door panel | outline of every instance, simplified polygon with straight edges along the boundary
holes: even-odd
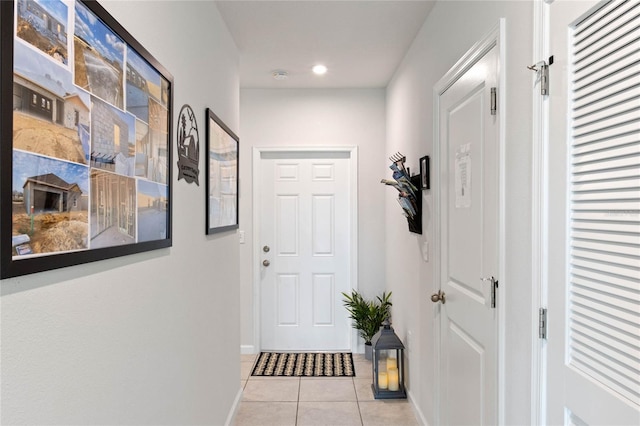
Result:
[[[333,237],[335,235],[334,222],[334,195],[312,195],[312,250],[313,256],[334,256]]]
[[[298,326],[299,310],[299,276],[294,274],[279,274],[276,279],[277,281],[277,326]]]
[[[548,322],[547,421],[551,424],[640,424],[640,265],[640,123],[637,110],[640,105],[640,73],[638,65],[638,38],[640,34],[640,3],[632,1],[624,2],[566,1],[558,0],[550,5],[550,52],[555,58],[550,68],[549,127],[549,225]]]
[[[334,274],[313,274],[313,323],[314,326],[330,326],[334,325],[334,315],[335,295]]]
[[[276,245],[278,256],[298,256],[299,228],[298,220],[299,216],[299,199],[298,195],[276,195],[277,203],[276,213],[277,217],[277,224]]]
[[[441,275],[440,289],[445,295],[445,301],[441,305],[441,398],[439,423],[448,425],[497,424],[497,311],[492,306],[492,277],[498,279],[498,199],[499,195],[498,174],[498,156],[499,136],[496,116],[489,112],[491,88],[497,86],[498,50],[495,45],[441,95],[439,110],[441,188],[440,216],[441,220]]]
[[[469,425],[480,424],[477,420],[482,418],[482,400],[480,396],[485,385],[483,381],[483,366],[485,362],[485,351],[482,343],[475,340],[473,336],[457,325],[449,321],[448,344],[450,353],[455,353],[457,358],[455,365],[463,370],[448,375],[450,389],[460,393],[456,395],[449,393],[448,397],[453,399],[452,403],[448,405],[448,422],[442,424],[461,425]],[[461,401],[465,401],[464,409],[455,409],[456,404]]]
[[[350,239],[350,162],[348,153],[323,158],[321,153],[310,152],[277,158],[270,154],[260,160],[261,176],[261,210],[260,231],[261,247],[270,246],[269,251],[261,253],[269,265],[261,268],[261,348],[267,350],[347,350],[351,348],[351,327],[347,312],[342,305],[342,292],[349,292],[352,286],[350,279],[351,246]]]

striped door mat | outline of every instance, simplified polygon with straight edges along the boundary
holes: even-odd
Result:
[[[252,376],[283,376],[298,377],[302,376],[309,377],[355,377],[352,354],[348,352],[340,353],[285,353],[263,352],[259,355],[252,372]]]

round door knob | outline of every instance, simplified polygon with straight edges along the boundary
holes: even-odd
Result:
[[[270,266],[270,262],[269,260],[265,260],[262,262],[263,266],[267,267]]]
[[[431,297],[431,301],[435,303],[440,302],[443,304],[445,303],[445,293],[440,290],[439,289],[438,293],[433,294]]]

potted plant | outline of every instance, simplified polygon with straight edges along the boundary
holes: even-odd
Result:
[[[370,360],[372,353],[371,341],[374,336],[379,330],[385,320],[389,319],[390,315],[390,308],[392,304],[390,300],[391,292],[387,293],[383,292],[381,296],[377,296],[375,300],[366,300],[357,290],[352,290],[351,294],[343,293],[344,298],[343,302],[353,321],[353,328],[359,331],[359,335],[365,340],[365,358]]]

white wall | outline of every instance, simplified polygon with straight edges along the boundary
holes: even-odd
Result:
[[[359,212],[358,247],[359,253],[358,288],[371,298],[384,290],[384,225],[385,221],[384,202],[385,191],[391,191],[380,184],[380,179],[389,175],[385,165],[388,155],[385,150],[385,95],[383,89],[299,89],[241,89],[240,110],[242,118],[240,133],[241,176],[240,183],[241,202],[240,207],[240,228],[246,232],[246,244],[241,245],[241,340],[243,351],[250,352],[255,349],[252,262],[252,198],[251,163],[252,147],[295,146],[357,146],[359,150],[358,178],[359,182],[358,208]]]
[[[531,309],[531,212],[532,104],[531,73],[525,66],[532,63],[533,5],[528,1],[441,1],[436,4],[387,89],[387,152],[400,151],[407,155],[411,167],[417,167],[418,157],[433,154],[433,87],[461,56],[496,25],[501,17],[506,17],[506,65],[502,70],[506,75],[506,105],[498,106],[506,121],[506,276],[500,278],[501,288],[506,297],[504,319],[506,325],[504,369],[506,373],[504,412],[504,424],[530,424],[530,387],[531,339],[533,328]],[[386,248],[387,280],[394,295],[393,315],[396,332],[408,345],[409,391],[425,421],[434,424],[435,364],[434,305],[429,298],[438,286],[433,282],[433,263],[422,261],[420,248],[425,241],[433,243],[433,191],[423,192],[423,236],[406,233],[405,221],[395,213],[398,208],[390,193],[385,203],[387,210]],[[430,244],[430,259],[437,248]],[[432,175],[432,185],[438,178]]]
[[[237,232],[232,232],[210,237],[205,236],[205,198],[204,169],[205,107],[210,107],[236,132],[239,127],[239,79],[237,50],[213,2],[187,1],[105,1],[101,4],[148,50],[174,75],[174,125],[182,104],[190,104],[197,115],[201,141],[200,168],[200,186],[177,181],[175,139],[173,133],[173,248],[1,281],[1,316],[1,424],[224,424],[238,394],[240,381],[239,336],[239,250]]]

